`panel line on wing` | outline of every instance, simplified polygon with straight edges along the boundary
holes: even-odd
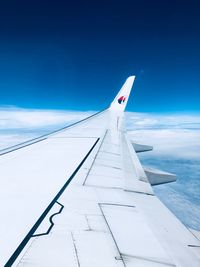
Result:
[[[100,138],[98,138],[93,145],[81,162],[75,170],[70,177],[63,186],[54,198],[45,210],[41,215],[37,221],[33,226],[28,233],[24,238],[17,248],[11,256],[5,265],[5,267],[9,267],[12,266],[12,265],[18,257],[24,248],[40,225],[48,213],[59,198],[65,190],[75,176],[86,160],[97,144],[99,142]]]
[[[47,231],[43,233],[35,234],[32,235],[32,237],[37,237],[41,236],[48,235],[52,229],[54,225],[53,218],[57,215],[61,213],[64,208],[64,204],[63,206],[60,202],[56,201],[56,205],[57,203],[60,207],[60,209],[56,212],[52,214],[49,218],[50,225]]]
[[[122,258],[126,266],[126,257],[130,257],[131,262],[129,263],[134,264],[137,259],[142,264],[144,264],[140,266],[147,266],[150,262],[164,266],[175,266],[174,263],[168,255],[160,243],[154,235],[152,231],[146,222],[141,212],[134,206],[129,206],[118,204],[114,205],[100,203],[99,206],[107,224],[113,238],[113,240],[117,247]],[[130,240],[134,240],[134,241],[130,247]],[[135,222],[135,227],[132,226],[131,222]],[[121,225],[125,225],[126,223],[126,227],[121,227]]]
[[[105,138],[108,130],[106,129],[101,138],[100,139],[101,141],[99,145],[98,149],[94,158],[92,162],[85,178],[83,182],[83,186],[84,186],[89,175],[91,171],[93,165],[97,157],[99,151],[101,147],[101,145],[102,145]]]
[[[121,253],[117,243],[115,239],[111,229],[104,213],[101,205],[105,205],[107,204],[103,204],[99,203],[99,207],[101,211],[103,217],[105,221],[111,235],[117,250],[119,254],[119,258],[117,259],[120,259],[122,262],[124,266],[125,267],[126,267],[126,265],[122,256],[121,257]],[[113,206],[116,204],[110,204],[108,205],[113,205]]]

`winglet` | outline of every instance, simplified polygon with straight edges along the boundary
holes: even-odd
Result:
[[[129,76],[126,81],[117,95],[113,101],[110,106],[110,110],[123,111],[124,111],[127,104],[128,100],[132,87],[135,77],[136,76]]]

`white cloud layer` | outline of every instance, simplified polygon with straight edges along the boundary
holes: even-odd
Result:
[[[93,112],[79,112],[67,111],[45,110],[24,109],[18,108],[0,108],[0,129],[11,129],[16,128],[14,129],[27,128],[34,128],[45,127],[66,122],[71,122],[76,121],[84,117]]]
[[[135,129],[140,129],[159,128],[163,128],[194,129],[200,129],[200,114],[162,114],[144,113],[140,113],[128,112],[127,114],[128,122],[128,126],[134,126]]]
[[[162,130],[157,129],[153,130],[154,129],[148,130],[142,130],[130,131],[129,134],[134,141],[140,143],[151,145],[154,147],[154,153],[158,154],[166,155],[170,155],[171,157],[190,158],[196,158],[200,157],[200,131],[195,130],[175,129],[160,129]]]
[[[200,115],[160,115],[142,114],[128,113],[127,120],[127,127],[129,131],[129,134],[134,141],[140,143],[148,144],[154,146],[154,154],[161,155],[167,155],[171,157],[190,158],[200,158]]]
[[[23,109],[21,108],[0,108],[0,149],[2,149],[27,140],[47,133],[58,129],[73,123],[73,122],[78,121],[92,114],[94,112],[78,112],[68,111],[46,110]]]

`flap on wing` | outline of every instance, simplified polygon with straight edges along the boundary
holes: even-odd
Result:
[[[101,204],[100,206],[110,230],[119,250],[121,256],[127,266],[141,266],[145,267],[154,266],[175,266],[170,258],[159,242],[140,211],[137,207],[133,206],[126,206],[114,204],[110,205],[106,204]]]
[[[176,177],[177,178],[175,174],[173,174],[156,169],[148,167],[145,167],[143,166],[145,173],[151,185],[157,185],[172,182],[176,181]]]
[[[149,151],[153,150],[153,147],[148,145],[144,145],[135,143],[131,141],[132,144],[136,153]]]
[[[125,190],[130,191],[143,193],[148,194],[154,194],[147,177],[141,164],[131,143],[126,134],[122,134],[121,136],[122,140],[122,149],[123,169],[125,181]]]

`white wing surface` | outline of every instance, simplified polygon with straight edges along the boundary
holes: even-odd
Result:
[[[195,267],[200,266],[200,242],[197,236],[193,235],[159,200],[154,194],[151,184],[158,184],[175,180],[175,176],[154,170],[148,170],[143,168],[135,152],[147,151],[153,148],[139,145],[133,146],[126,133],[123,125],[123,114],[135,76],[130,76],[109,108],[77,123],[58,131],[1,151],[0,164],[0,259],[0,266],[61,266],[77,267],[130,266],[145,267],[172,266]]]

